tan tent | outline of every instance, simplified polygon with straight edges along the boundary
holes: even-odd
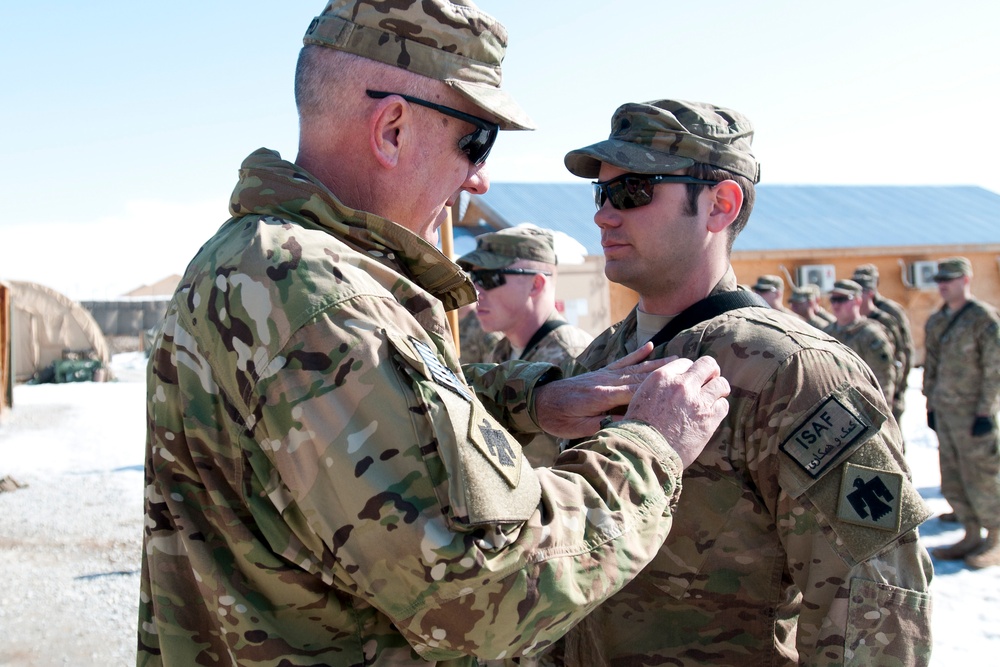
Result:
[[[30,379],[34,373],[63,358],[66,352],[78,353],[85,357],[98,359],[106,366],[110,360],[110,349],[100,328],[89,312],[77,303],[59,292],[36,283],[17,281],[8,281],[12,288],[13,330],[12,334],[15,380],[20,382]]]

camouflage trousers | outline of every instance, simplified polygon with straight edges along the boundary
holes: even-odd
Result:
[[[942,494],[951,505],[959,521],[964,524],[977,523],[988,529],[1000,528],[1000,442],[996,429],[988,435],[975,437],[970,434],[975,415],[968,411],[935,410],[936,430],[939,442],[939,454]]]

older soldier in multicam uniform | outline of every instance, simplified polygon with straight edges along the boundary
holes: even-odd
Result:
[[[958,543],[933,550],[935,557],[950,560],[964,560],[972,569],[1000,565],[1000,442],[997,431],[997,413],[1000,408],[1000,318],[995,308],[971,296],[972,266],[966,257],[942,259],[934,277],[945,304],[926,321],[923,391],[927,399],[928,424],[938,435],[942,494],[950,503],[958,520],[965,527],[965,535]]]
[[[554,364],[567,372],[571,370],[576,357],[594,339],[591,335],[563,319],[556,308],[556,283],[557,259],[553,234],[550,230],[525,225],[479,235],[476,241],[476,248],[458,259],[457,263],[469,272],[478,294],[477,314],[487,331],[501,331],[503,335],[485,360],[500,363],[513,359]],[[551,466],[559,452],[559,439],[540,432],[524,445],[524,454],[532,466]]]
[[[914,487],[899,448],[900,433],[873,374],[854,353],[797,317],[757,306],[726,311],[685,329],[653,354],[713,355],[732,385],[731,411],[698,460],[684,474],[684,490],[671,532],[657,557],[636,578],[565,637],[567,663],[575,665],[927,665],[931,650],[930,591],[932,563],[918,540],[917,526],[930,515]],[[637,291],[640,303],[625,319],[597,337],[580,359],[583,368],[597,368],[648,341],[666,321],[712,294],[731,294],[738,287],[729,259],[732,243],[750,214],[759,167],[751,151],[752,126],[741,113],[707,104],[663,100],[622,105],[613,115],[610,139],[569,153],[565,165],[577,176],[596,178],[597,214],[608,277]]]
[[[232,217],[203,245],[186,271],[150,353],[145,511],[137,659],[138,665],[463,665],[542,649],[644,566],[657,550],[670,526],[682,468],[696,456],[727,410],[728,385],[711,359],[615,367],[583,380],[559,380],[556,366],[516,362],[462,376],[444,311],[474,300],[474,288],[464,273],[436,249],[437,230],[461,191],[482,192],[489,186],[483,163],[498,130],[525,128],[531,123],[498,86],[506,36],[502,26],[467,2],[337,2],[331,3],[307,30],[296,79],[301,138],[296,164],[262,148],[245,159],[230,205]],[[533,470],[499,420],[524,433],[545,425],[565,436],[595,433],[583,448],[562,456],[556,469]],[[635,395],[623,419],[600,429],[603,412]]]
[[[861,315],[862,286],[852,280],[838,280],[831,291],[830,302],[838,320],[824,328],[825,332],[843,343],[857,353],[873,372],[881,387],[887,404],[892,404],[897,378],[897,365],[894,346],[885,329],[878,323]]]

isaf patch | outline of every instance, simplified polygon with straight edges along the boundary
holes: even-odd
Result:
[[[471,402],[473,397],[469,393],[465,384],[457,377],[453,371],[441,362],[432,348],[422,341],[410,336],[409,340],[414,349],[420,357],[430,374],[432,380],[457,394],[466,400]]]
[[[849,407],[836,396],[831,396],[800,423],[792,433],[781,445],[781,449],[802,467],[812,478],[818,478],[837,458],[843,452],[872,428],[872,424],[863,416]]]
[[[903,474],[890,472],[848,463],[844,465],[837,515],[840,520],[850,523],[898,533],[901,522],[901,506],[903,483]]]

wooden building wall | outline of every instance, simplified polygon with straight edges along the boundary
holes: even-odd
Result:
[[[13,379],[13,363],[12,322],[13,308],[11,303],[12,291],[7,284],[0,282],[0,420],[12,405]]]

